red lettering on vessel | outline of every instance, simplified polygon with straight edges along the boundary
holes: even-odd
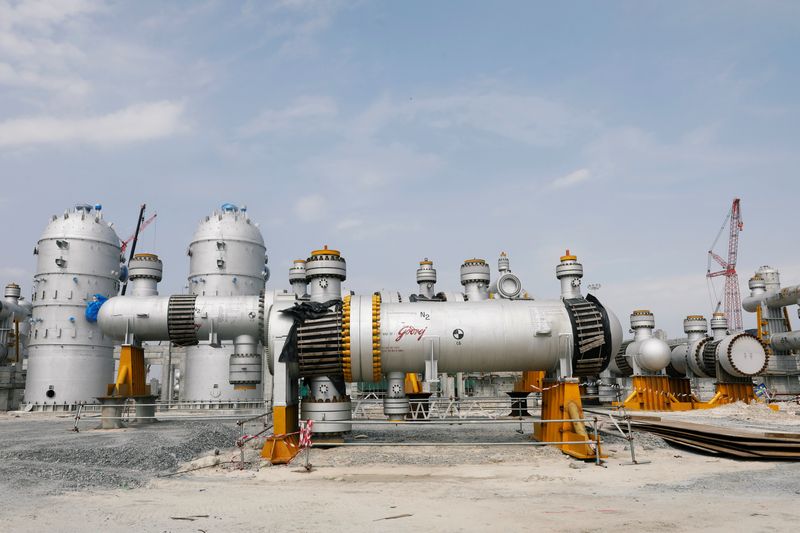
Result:
[[[425,333],[428,328],[418,328],[411,326],[403,326],[398,332],[395,341],[398,342],[406,336],[414,337],[415,336],[417,337],[417,341],[421,340]]]

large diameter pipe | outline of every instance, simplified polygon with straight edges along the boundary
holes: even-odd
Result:
[[[772,292],[768,291],[760,294],[752,295],[743,299],[742,304],[743,308],[749,312],[755,312],[762,301],[767,307],[778,308],[799,304],[800,300],[800,285],[783,288],[776,292]]]
[[[772,334],[770,338],[770,346],[777,351],[787,351],[800,349],[800,331],[789,331],[791,332],[778,333]]]
[[[4,320],[13,316],[21,319],[30,315],[30,307],[25,307],[7,300],[0,300],[0,320]]]
[[[197,296],[190,312],[192,316],[180,315],[176,309],[170,310],[170,297],[147,297],[121,296],[112,298],[103,304],[98,315],[98,322],[104,334],[118,340],[124,340],[127,333],[139,341],[171,340],[170,329],[170,317],[174,325],[179,320],[190,320],[194,327],[196,339],[234,340],[237,336],[246,335],[260,339],[262,326],[260,316],[260,295],[248,296]]]
[[[439,373],[538,370],[551,371],[558,367],[560,359],[571,357],[574,343],[573,329],[563,301],[524,301],[494,300],[479,302],[394,303],[381,305],[378,324],[373,321],[372,306],[369,298],[355,296],[351,299],[350,356],[354,381],[372,381],[375,351],[379,353],[382,372],[430,372],[435,366]],[[613,354],[620,348],[622,335],[621,326],[608,310]]]

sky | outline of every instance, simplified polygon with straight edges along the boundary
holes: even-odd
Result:
[[[601,285],[595,294],[627,324],[632,309],[650,308],[670,337],[681,336],[683,316],[714,310],[706,278],[707,252],[735,197],[741,197],[743,220],[738,268],[743,295],[748,294],[747,280],[762,263],[780,268],[784,284],[800,283],[800,258],[795,227],[800,175],[800,3],[764,1],[585,2],[475,1],[205,1],[191,2],[58,0],[51,2],[0,0],[0,224],[3,228],[0,283],[19,282],[29,294],[36,261],[32,251],[50,216],[79,203],[99,203],[123,240],[133,232],[140,203],[159,216],[143,234],[138,250],[158,253],[166,263],[162,295],[182,291],[188,274],[187,247],[198,221],[226,201],[245,206],[263,232],[270,258],[271,288],[286,288],[290,262],[325,244],[341,250],[348,263],[347,287],[362,293],[383,289],[414,290],[417,262],[432,258],[439,273],[438,290],[458,291],[458,268],[465,258],[483,257],[495,268],[497,255],[506,250],[513,270],[534,298],[558,298],[555,266],[567,247],[584,263],[584,283]],[[728,246],[724,235],[716,248],[723,256]],[[754,327],[754,317],[745,313],[745,327]]]

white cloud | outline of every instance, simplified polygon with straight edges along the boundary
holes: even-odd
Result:
[[[309,173],[325,177],[345,188],[356,187],[361,190],[370,189],[377,189],[393,183],[405,183],[432,175],[443,166],[442,159],[437,155],[420,152],[411,147],[398,143],[394,143],[384,146],[368,142],[357,145],[349,145],[337,146],[333,151],[311,159],[307,165]]]
[[[2,85],[20,88],[30,88],[71,94],[75,96],[85,96],[89,91],[90,86],[85,80],[75,77],[64,77],[56,75],[43,74],[32,70],[20,70],[11,65],[4,63],[0,63],[0,87]]]
[[[271,52],[276,52],[275,57],[284,60],[294,60],[300,57],[316,55],[320,50],[317,40],[319,35],[329,28],[340,11],[353,3],[349,0],[280,0],[276,2],[253,1],[245,2],[241,10],[243,24],[250,25],[255,24],[263,28],[263,40],[255,46],[258,48],[269,47]]]
[[[258,116],[238,129],[242,136],[249,137],[264,133],[279,133],[283,134],[295,132],[307,132],[319,129],[321,122],[337,115],[338,111],[338,106],[332,98],[321,96],[304,96],[296,99],[288,106],[282,109],[266,109]]]
[[[325,216],[326,212],[325,208],[326,204],[325,198],[317,194],[301,196],[295,203],[294,208],[294,212],[298,219],[304,222],[312,222],[320,220]]]
[[[555,179],[551,182],[550,186],[553,188],[565,188],[574,186],[587,180],[592,176],[588,168],[582,168],[568,174]]]
[[[352,122],[352,133],[361,136],[372,136],[384,129],[403,122],[413,122],[431,129],[445,129],[462,130],[466,128],[530,145],[548,147],[563,144],[567,139],[597,129],[599,124],[592,116],[581,110],[573,109],[557,101],[528,93],[524,93],[499,87],[480,87],[474,89],[442,96],[432,95],[403,99],[394,99],[384,96],[375,101]]]
[[[55,2],[28,0],[16,2],[0,0],[0,88],[7,87],[45,91],[53,95],[47,103],[54,106],[61,106],[64,100],[70,98],[82,98],[89,94],[91,87],[88,81],[77,73],[86,65],[87,54],[79,46],[81,34],[75,31],[75,23],[90,14],[106,8],[100,1],[62,0]],[[18,99],[24,101],[29,100],[30,96],[26,94]]]
[[[17,146],[60,143],[117,144],[157,139],[173,135],[184,129],[181,122],[183,105],[175,102],[162,101],[158,102],[136,104],[108,114],[90,117],[70,118],[60,118],[45,116],[18,118],[0,122],[0,146]]]
[[[72,17],[97,11],[103,8],[103,3],[99,1],[79,0],[61,0],[54,2],[35,0],[25,0],[14,2],[3,0],[0,4],[0,27],[7,28],[15,26],[33,28],[43,31],[49,31],[53,25],[59,24]]]

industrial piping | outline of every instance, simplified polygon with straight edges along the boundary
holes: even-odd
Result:
[[[178,345],[190,345],[202,339],[263,339],[270,369],[274,376],[273,397],[276,437],[271,443],[271,458],[280,463],[290,453],[292,428],[297,426],[298,377],[310,379],[311,401],[303,403],[303,418],[313,419],[320,433],[350,430],[350,403],[343,386],[345,376],[351,381],[378,381],[388,374],[391,384],[398,384],[400,373],[414,372],[507,371],[545,370],[559,387],[577,388],[577,376],[596,375],[606,367],[612,354],[618,351],[623,336],[617,317],[592,296],[584,298],[579,289],[584,267],[568,252],[555,269],[562,286],[561,301],[505,300],[482,301],[488,297],[488,268],[483,261],[466,261],[461,276],[470,301],[464,302],[383,303],[379,296],[349,296],[320,318],[295,325],[293,318],[282,312],[300,302],[295,294],[277,294],[266,303],[263,295],[234,297],[183,295],[167,297],[141,296],[111,298],[100,310],[99,323],[106,334],[122,340],[171,340]],[[335,302],[341,298],[341,282],[346,279],[346,264],[339,251],[326,249],[314,251],[305,263],[310,302]],[[294,326],[299,340],[297,346],[298,362],[278,359]],[[402,416],[398,400],[394,417]],[[573,396],[562,392],[561,401]]]

